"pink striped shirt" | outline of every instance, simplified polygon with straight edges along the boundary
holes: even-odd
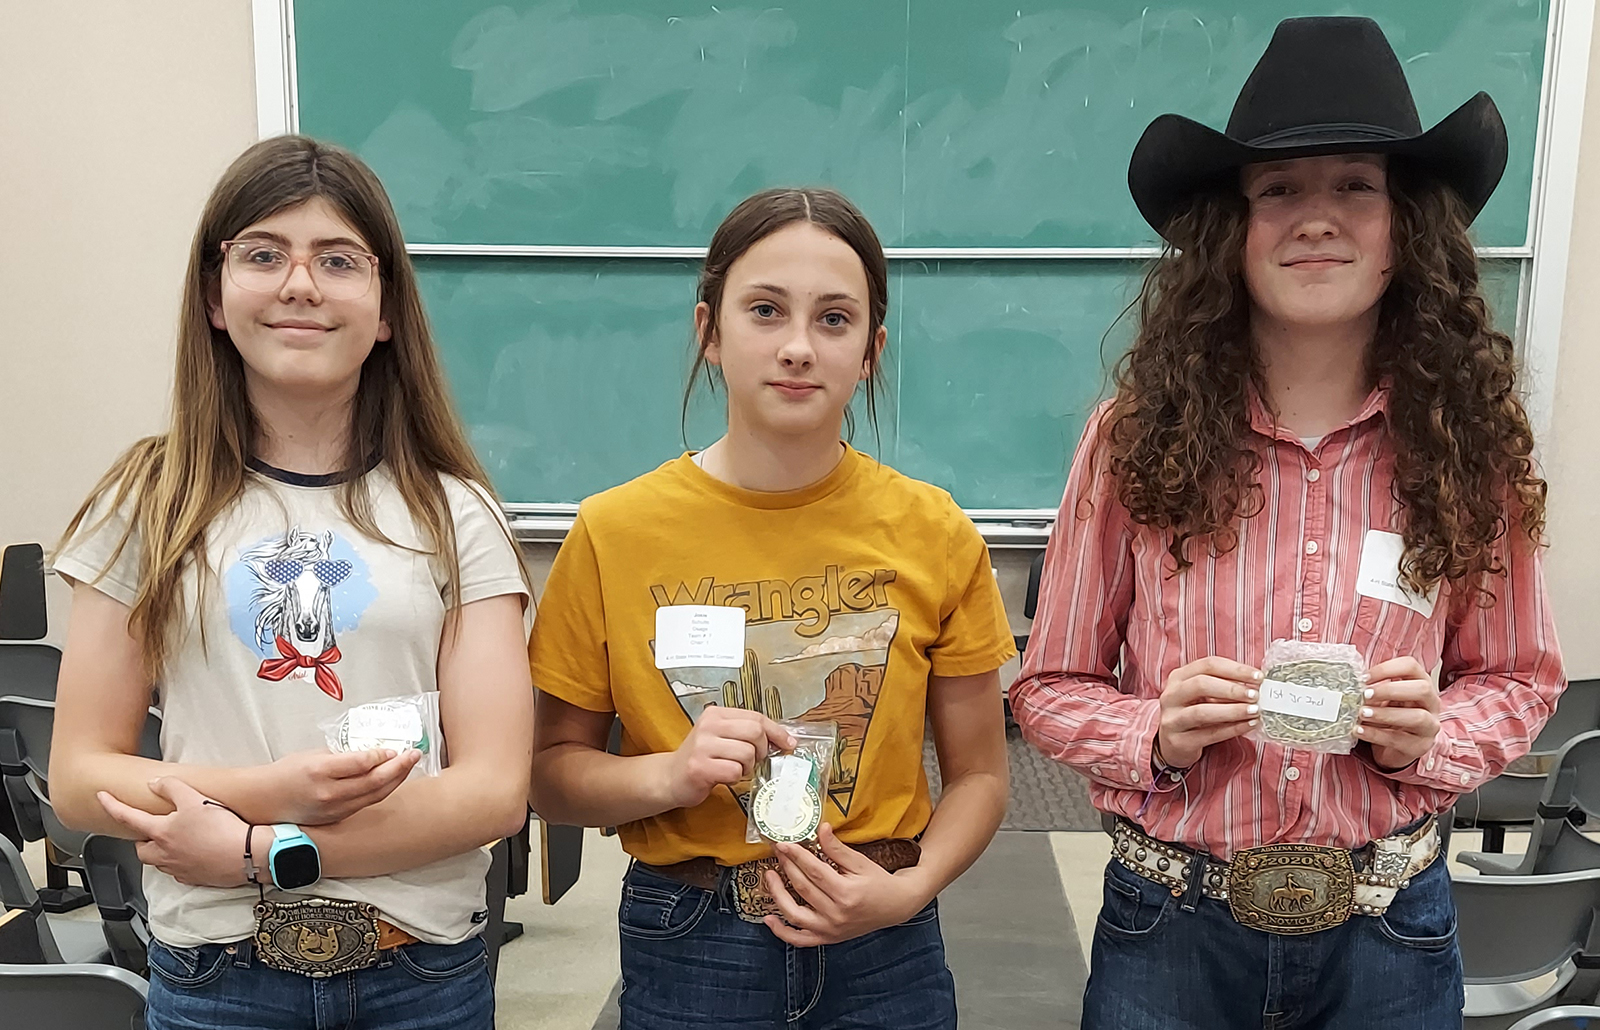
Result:
[[[1284,841],[1356,848],[1448,806],[1526,752],[1566,683],[1538,552],[1503,540],[1499,553],[1507,574],[1491,583],[1497,605],[1472,609],[1461,625],[1448,624],[1450,587],[1442,586],[1432,616],[1355,592],[1364,536],[1369,529],[1401,531],[1401,512],[1392,492],[1394,451],[1387,432],[1386,389],[1379,387],[1356,417],[1310,449],[1274,424],[1256,399],[1250,417],[1263,463],[1259,475],[1265,508],[1239,524],[1238,546],[1225,555],[1209,557],[1203,544],[1190,543],[1191,569],[1172,577],[1165,533],[1137,524],[1117,500],[1111,476],[1091,472],[1099,442],[1097,411],[1080,442],[1047,554],[1038,611],[1020,677],[1009,694],[1022,733],[1037,749],[1089,776],[1095,806],[1133,819],[1154,837],[1229,859],[1237,849]],[[1442,727],[1433,749],[1411,768],[1387,773],[1359,755],[1328,755],[1240,738],[1211,746],[1183,778],[1152,784],[1151,748],[1159,723],[1158,698],[1170,672],[1212,654],[1259,666],[1268,643],[1277,638],[1347,642],[1359,647],[1369,664],[1409,655],[1440,674]]]

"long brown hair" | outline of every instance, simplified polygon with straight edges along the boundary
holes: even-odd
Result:
[[[1408,587],[1422,593],[1443,581],[1467,586],[1464,595],[1490,605],[1486,578],[1504,571],[1493,550],[1513,522],[1526,543],[1537,547],[1543,536],[1546,487],[1531,458],[1533,434],[1515,388],[1516,364],[1512,339],[1492,327],[1468,230],[1472,215],[1453,190],[1394,161],[1389,170],[1394,271],[1381,303],[1372,356],[1372,373],[1390,382],[1387,426],[1396,447],[1394,493],[1404,512],[1402,575]],[[1248,405],[1251,386],[1266,395],[1249,331],[1250,303],[1241,265],[1248,217],[1246,200],[1234,190],[1200,194],[1168,227],[1167,235],[1184,246],[1168,248],[1146,276],[1137,305],[1140,322],[1136,340],[1115,369],[1116,397],[1103,416],[1107,442],[1103,459],[1133,520],[1166,531],[1176,571],[1191,566],[1191,541],[1220,555],[1237,546],[1237,520],[1260,512],[1263,502],[1257,478],[1263,460],[1251,436]]]
[[[877,426],[877,388],[882,385],[882,353],[873,351],[870,344],[886,317],[888,302],[888,275],[886,258],[877,234],[861,211],[839,192],[826,188],[775,188],[759,192],[742,201],[724,219],[713,235],[698,281],[698,301],[708,305],[710,314],[704,334],[694,342],[695,351],[682,402],[682,417],[686,425],[689,404],[702,372],[711,391],[718,385],[705,356],[705,349],[717,326],[727,274],[734,263],[760,241],[789,225],[807,221],[848,244],[861,260],[868,284],[868,330],[870,374],[864,386],[869,419]],[[846,436],[854,436],[853,412],[845,408]]]
[[[363,236],[379,261],[383,316],[393,331],[390,341],[377,343],[363,364],[354,400],[345,467],[357,470],[376,455],[383,460],[430,552],[443,562],[450,584],[460,582],[454,527],[441,475],[455,476],[494,497],[489,480],[468,443],[445,386],[431,332],[398,222],[380,181],[361,160],[344,149],[303,136],[284,135],[256,143],[231,164],[208,199],[192,242],[180,310],[171,420],[167,432],[138,441],[116,461],[91,492],[63,534],[63,547],[102,500],[106,517],[123,508],[130,522],[107,565],[114,564],[132,537],[139,541],[139,585],[130,616],[130,631],[140,643],[148,674],[159,676],[176,642],[176,632],[186,618],[182,581],[188,568],[199,569],[198,596],[203,597],[211,571],[205,556],[206,529],[241,496],[247,465],[262,426],[246,395],[243,362],[228,333],[211,326],[207,304],[219,295],[223,243],[254,223],[318,197],[326,201]],[[338,490],[339,511],[367,537],[394,545],[376,524],[366,477],[355,476]],[[460,608],[457,592],[450,611]]]

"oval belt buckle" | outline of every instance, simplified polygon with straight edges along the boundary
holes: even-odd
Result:
[[[325,978],[370,967],[378,961],[377,910],[372,904],[316,898],[288,903],[263,901],[256,906],[257,925],[255,939],[257,953],[264,965],[270,968],[316,978]]]
[[[1243,850],[1236,855],[1229,868],[1228,901],[1235,919],[1243,925],[1279,935],[1298,935],[1316,932],[1344,923],[1352,913],[1354,901],[1354,871],[1350,852],[1335,848],[1309,845],[1278,844]]]

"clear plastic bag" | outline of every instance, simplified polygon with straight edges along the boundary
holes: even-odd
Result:
[[[1279,639],[1271,642],[1262,661],[1263,679],[1259,692],[1260,720],[1251,737],[1287,746],[1331,754],[1348,754],[1356,742],[1354,731],[1364,697],[1366,668],[1362,653],[1352,645]]]
[[[788,720],[779,722],[795,736],[797,744],[792,751],[773,754],[758,764],[748,805],[746,841],[751,844],[762,841],[800,843],[815,840],[821,822],[824,803],[828,795],[838,738],[837,722]]]
[[[347,753],[375,749],[391,749],[398,752],[414,747],[423,753],[411,775],[437,776],[445,765],[444,740],[440,725],[438,691],[431,691],[415,695],[388,698],[352,707],[335,718],[320,723],[331,751]]]

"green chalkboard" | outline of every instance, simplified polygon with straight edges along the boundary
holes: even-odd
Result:
[[[679,391],[688,367],[695,267],[688,262],[640,259],[531,263],[515,259],[421,259],[422,286],[445,354],[447,370],[477,448],[503,496],[517,502],[572,502],[628,479],[683,451]],[[878,433],[862,418],[854,442],[908,474],[946,487],[967,508],[1053,508],[1058,504],[1070,457],[1085,417],[1103,391],[1102,337],[1137,287],[1138,266],[1130,262],[1128,261],[896,262],[892,268],[889,361],[890,394],[880,413]],[[1516,313],[1518,261],[1485,261],[1485,292],[1503,325],[1510,325]],[[720,406],[702,391],[687,423],[688,442],[701,447],[721,433]],[[1103,343],[1108,364],[1127,343],[1126,320]]]
[[[1509,125],[1511,156],[1506,181],[1479,221],[1482,243],[1512,247],[1525,242],[1549,5],[1541,0],[1366,0],[1359,4],[1290,0],[1196,0],[1187,4],[1131,0],[811,0],[787,5],[751,0],[667,4],[656,0],[552,0],[495,4],[485,0],[300,0],[294,8],[300,129],[353,146],[380,171],[412,242],[702,246],[728,207],[750,192],[777,183],[830,183],[855,198],[891,246],[1121,247],[1153,240],[1125,191],[1126,159],[1144,125],[1159,112],[1176,111],[1219,126],[1280,18],[1308,14],[1368,13],[1380,21],[1405,65],[1425,123],[1432,123],[1482,88],[1494,95]]]
[[[380,172],[411,243],[702,247],[725,212],[747,193],[774,183],[827,183],[843,189],[867,211],[887,245],[906,247],[1130,247],[1154,242],[1126,195],[1126,159],[1145,123],[1170,109],[1218,126],[1278,20],[1294,15],[1368,13],[1379,19],[1406,65],[1425,122],[1432,123],[1481,88],[1496,96],[1511,132],[1508,176],[1477,224],[1480,244],[1515,247],[1525,242],[1549,9],[1541,0],[1367,0],[1359,5],[1273,0],[1201,0],[1186,6],[1128,1],[812,0],[792,5],[736,0],[682,7],[653,0],[550,0],[492,5],[486,0],[302,0],[294,5],[299,129],[353,147]],[[679,393],[688,362],[695,265],[679,259],[454,257],[420,258],[423,286],[460,406],[501,493],[512,502],[570,502],[623,481],[720,432],[720,404],[703,394],[682,425]],[[967,508],[1053,508],[1075,440],[1131,327],[1116,323],[1143,270],[1136,260],[893,261],[888,392],[877,427],[862,421],[855,442],[911,475],[948,487]],[[1519,261],[1487,262],[1487,291],[1503,326],[1515,323]]]

